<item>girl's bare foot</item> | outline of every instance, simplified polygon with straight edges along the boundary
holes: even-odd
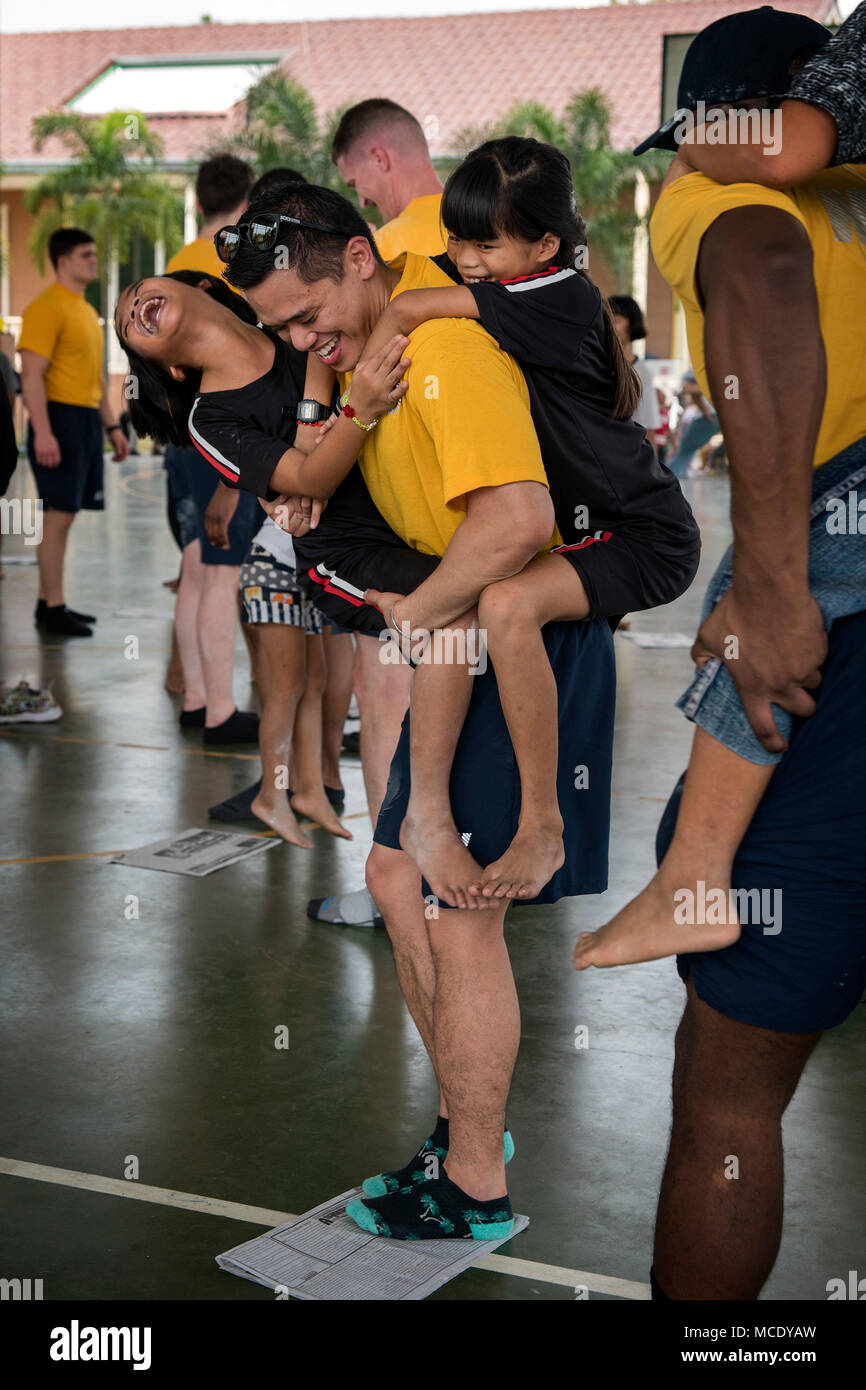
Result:
[[[322,789],[308,792],[301,790],[294,793],[291,799],[292,809],[310,820],[316,822],[333,835],[349,840],[353,839],[351,832],[346,829],[340,821]]]
[[[537,896],[564,862],[564,850],[562,836],[562,821],[546,825],[533,825],[519,826],[516,835],[503,856],[486,868],[469,890],[470,894],[488,899],[531,899]]]
[[[692,880],[688,887],[674,886],[670,876],[657,873],[644,890],[603,927],[592,933],[582,933],[573,951],[573,964],[579,971],[590,966],[607,967],[643,962],[677,954],[721,949],[734,943],[739,937],[741,930],[735,903],[731,896],[729,876],[714,874],[710,880]]]
[[[274,804],[264,801],[260,793],[252,800],[251,809],[253,814],[281,836],[286,841],[306,849],[313,849],[313,841],[301,830],[284,793],[280,794]]]
[[[400,829],[400,845],[414,861],[436,897],[453,908],[485,908],[496,905],[483,899],[471,899],[466,886],[478,878],[482,870],[464,843],[452,820],[448,818],[434,822],[410,819],[407,814]]]

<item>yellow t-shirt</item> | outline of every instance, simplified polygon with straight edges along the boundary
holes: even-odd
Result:
[[[677,179],[661,193],[650,223],[651,248],[659,268],[684,305],[690,356],[701,391],[709,398],[704,349],[704,319],[696,283],[696,270],[702,238],[714,221],[730,209],[754,205],[783,209],[803,225],[813,248],[813,268],[827,362],[827,392],[813,466],[817,467],[866,434],[866,176],[866,165],[844,165],[824,171],[808,182],[786,190],[774,190],[750,183],[720,185],[698,172]]]
[[[221,280],[229,289],[238,294],[242,293],[224,279],[223,271],[227,268],[220,260],[212,240],[208,238],[198,238],[182,248],[171,258],[166,267],[166,274],[179,270],[191,270],[200,271],[207,276]]]
[[[399,215],[375,231],[376,246],[384,260],[390,261],[407,251],[420,255],[440,255],[446,248],[446,241],[440,223],[441,193],[414,198]]]
[[[466,495],[479,488],[532,480],[548,486],[530,410],[528,390],[517,364],[475,320],[447,318],[427,321],[410,335],[410,390],[370,433],[359,461],[370,495],[389,525],[408,545],[424,553],[441,556],[466,514]],[[411,289],[454,283],[427,257],[407,252],[390,263],[402,276],[391,297]],[[561,544],[557,531],[549,544]]]
[[[52,284],[25,309],[17,349],[30,351],[50,360],[44,378],[47,401],[96,408],[101,404],[103,390],[103,334],[97,313],[84,297],[62,285]]]

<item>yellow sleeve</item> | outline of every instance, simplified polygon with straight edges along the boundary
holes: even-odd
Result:
[[[60,329],[60,317],[56,309],[42,299],[38,299],[24,311],[20,336],[17,346],[19,350],[31,351],[51,361],[53,355]]]
[[[412,390],[405,399],[418,410],[434,443],[442,474],[444,503],[465,512],[465,495],[479,488],[533,480],[549,487],[531,415],[527,387],[516,362],[478,325],[441,319],[436,332],[427,331],[420,343],[409,348],[412,361]]]
[[[805,227],[807,223],[790,193],[750,183],[717,184],[702,173],[693,173],[677,179],[662,192],[652,216],[650,230],[653,255],[663,276],[686,304],[698,304],[699,298],[695,277],[702,239],[717,218],[730,210],[751,206],[769,206],[788,213]]]

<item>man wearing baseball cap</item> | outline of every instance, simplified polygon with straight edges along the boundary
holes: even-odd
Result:
[[[866,936],[862,906],[866,877],[866,729],[862,716],[866,658],[866,165],[840,164],[797,186],[778,189],[745,182],[715,183],[680,156],[677,136],[699,141],[698,121],[737,132],[743,107],[775,119],[795,75],[831,35],[803,15],[763,7],[722,18],[698,34],[686,54],[678,95],[678,112],[638,147],[677,150],[650,223],[655,261],[684,306],[690,353],[699,386],[718,412],[731,463],[732,548],[710,585],[694,653],[703,666],[679,705],[712,738],[755,764],[778,762],[734,862],[733,887],[779,894],[783,909],[776,925],[745,924],[734,946],[677,958],[688,1001],[677,1036],[673,1130],[659,1204],[653,1268],[653,1297],[677,1300],[756,1299],[773,1266],[781,1238],[783,1199],[781,1118],[821,1032],[842,1022],[855,1008],[866,984]],[[678,787],[658,832],[660,860],[670,843],[679,803]],[[826,1273],[817,1269],[814,1298],[825,1298]]]

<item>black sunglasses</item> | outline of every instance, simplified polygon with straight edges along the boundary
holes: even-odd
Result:
[[[332,228],[287,215],[273,212],[261,214],[238,224],[225,226],[215,234],[213,240],[219,259],[224,263],[230,263],[237,251],[243,236],[256,250],[267,251],[273,248],[277,242],[281,224],[288,224],[348,239],[351,234]]]

